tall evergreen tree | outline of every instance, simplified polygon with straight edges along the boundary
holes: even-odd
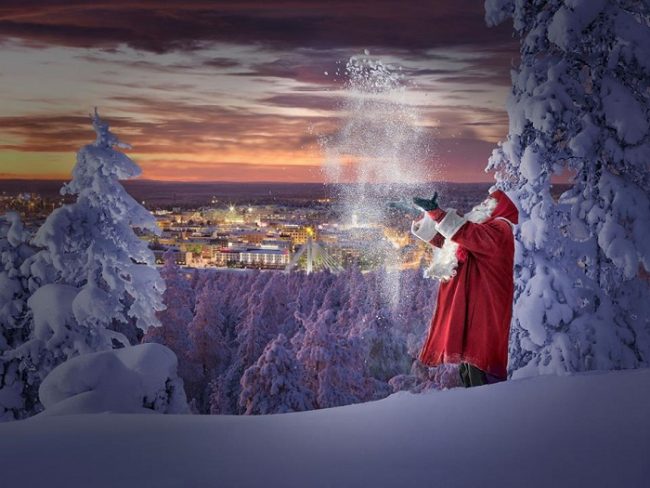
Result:
[[[13,351],[24,343],[29,337],[29,326],[27,301],[29,297],[27,281],[21,270],[23,262],[35,252],[28,244],[31,237],[25,230],[19,215],[12,211],[0,218],[0,421],[21,418],[27,406],[22,394],[25,387],[19,361],[13,355]]]
[[[308,319],[304,321],[305,330],[297,357],[307,372],[307,386],[316,393],[316,403],[319,408],[324,408],[362,402],[373,395],[369,390],[369,385],[365,378],[364,351],[360,340],[356,337],[347,337],[342,333],[335,331],[336,314],[334,310],[329,308],[321,309],[314,319]]]
[[[487,0],[486,5],[488,23],[495,24],[512,17],[517,35],[521,38],[521,64],[513,73],[513,88],[508,104],[510,125],[508,137],[493,154],[488,167],[497,171],[497,187],[511,193],[520,204],[520,225],[516,235],[516,285],[509,367],[518,375],[646,366],[650,363],[650,311],[647,297],[650,291],[647,274],[650,269],[650,235],[646,227],[650,217],[650,88],[650,5],[639,0]],[[567,169],[575,174],[572,188],[555,201],[551,195],[551,177]]]
[[[25,317],[27,313],[27,299],[29,295],[26,279],[21,270],[22,265],[34,252],[32,247],[28,243],[31,237],[25,230],[19,215],[14,212],[10,212],[0,218],[0,355],[4,350],[12,349],[25,341],[28,330],[25,326]]]
[[[183,379],[187,394],[192,398],[194,392],[192,387],[197,381],[201,382],[198,365],[194,354],[195,350],[190,331],[190,325],[195,318],[194,311],[196,298],[189,279],[175,261],[175,251],[171,248],[164,253],[164,263],[160,272],[166,286],[163,297],[164,310],[157,312],[157,316],[161,324],[161,327],[150,327],[145,334],[142,342],[154,342],[162,344],[168,347],[176,354],[178,361],[178,374]]]
[[[81,288],[74,305],[76,319],[90,329],[108,328],[118,323],[126,324],[133,319],[138,328],[143,330],[160,324],[155,312],[163,310],[162,297],[164,283],[155,267],[153,254],[146,243],[134,232],[134,228],[158,234],[159,229],[152,214],[128,194],[119,181],[140,176],[141,170],[135,162],[115,148],[130,148],[110,132],[109,126],[95,111],[91,120],[97,137],[94,143],[84,146],[78,153],[71,181],[64,186],[61,194],[76,195],[76,202],[58,208],[49,216],[34,238],[34,244],[45,249],[40,253],[47,254],[56,272],[56,283],[62,283]]]
[[[209,383],[223,373],[230,362],[231,357],[224,331],[225,319],[223,311],[224,303],[222,296],[223,289],[217,288],[214,283],[209,282],[204,285],[197,300],[195,315],[185,329],[192,343],[187,348],[182,359],[189,364],[185,369],[187,374],[184,378],[189,396],[196,400],[196,404],[201,412],[207,412],[209,403],[210,390]]]
[[[96,141],[79,149],[72,180],[62,188],[62,194],[77,195],[76,201],[52,211],[31,242],[41,250],[25,260],[20,269],[29,280],[30,297],[27,303],[31,322],[28,340],[12,352],[12,357],[18,361],[24,387],[22,395],[28,405],[22,415],[30,415],[42,409],[37,397],[38,388],[45,376],[58,365],[75,356],[129,345],[128,338],[115,329],[128,331],[138,327],[141,331],[160,324],[155,314],[163,308],[161,296],[164,289],[164,283],[154,265],[154,258],[146,243],[134,233],[133,227],[158,232],[154,217],[125,191],[119,181],[140,175],[140,168],[116,147],[129,147],[121,143],[95,111],[91,121],[97,135]]]
[[[246,370],[241,380],[242,389],[239,401],[241,407],[245,409],[245,414],[265,414],[282,413],[309,410],[314,409],[314,396],[312,391],[306,387],[304,370],[297,360],[289,342],[284,334],[280,334],[274,339],[268,343],[258,361]]]

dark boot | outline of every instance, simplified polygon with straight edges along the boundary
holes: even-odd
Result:
[[[459,367],[459,372],[462,382],[465,387],[479,386],[483,385],[488,384],[488,380],[485,372],[478,368],[468,363],[461,363]]]

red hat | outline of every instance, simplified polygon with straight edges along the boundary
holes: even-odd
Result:
[[[518,224],[518,209],[509,197],[501,190],[497,190],[489,195],[491,197],[497,200],[497,205],[491,215],[491,218],[504,218],[514,225]]]

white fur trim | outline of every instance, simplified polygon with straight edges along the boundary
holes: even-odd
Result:
[[[450,239],[466,221],[477,223],[481,223],[487,220],[491,215],[498,203],[496,199],[490,197],[473,208],[464,218],[457,215],[455,210],[450,209],[445,217],[437,226],[440,233],[446,238],[445,242],[441,248],[433,248],[432,264],[424,271],[424,276],[428,278],[437,279],[441,281],[447,281],[456,275],[458,263],[456,252],[459,245]],[[448,225],[451,233],[449,238],[440,228],[450,214],[451,216]]]
[[[511,221],[504,217],[496,217],[495,220],[502,220],[508,223],[513,230],[515,225]]]
[[[429,212],[424,212],[423,218],[417,221],[413,221],[411,227],[411,232],[417,237],[425,242],[429,243],[433,239],[437,233],[436,228],[436,223],[434,219],[427,213]]]
[[[424,271],[424,276],[428,278],[437,279],[441,281],[446,281],[456,275],[456,269],[458,265],[456,254],[458,248],[458,244],[450,240],[446,240],[444,245],[440,248],[433,248],[433,253],[431,265]]]
[[[436,226],[436,230],[441,234],[447,239],[451,239],[456,232],[464,225],[467,220],[456,213],[455,209],[448,209],[446,214],[444,218]]]

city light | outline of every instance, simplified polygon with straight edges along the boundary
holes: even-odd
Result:
[[[332,261],[342,268],[356,262],[364,271],[377,265],[376,258],[364,252],[362,242],[369,240],[385,242],[384,251],[391,254],[406,248],[410,241],[408,229],[386,222],[382,224],[362,225],[356,215],[357,227],[339,224],[340,212],[335,203],[313,207],[300,204],[261,204],[250,202],[239,204],[233,201],[222,206],[209,203],[217,197],[213,195],[208,198],[206,206],[184,208],[179,206],[152,209],[159,232],[152,233],[137,231],[140,238],[149,242],[157,264],[163,265],[165,250],[175,249],[175,260],[180,266],[195,268],[253,268],[276,270],[285,270],[302,247],[311,242],[314,249],[324,248]],[[44,198],[36,194],[22,194],[0,196],[0,209],[18,211],[24,218],[28,229],[38,226],[54,206],[61,205],[60,197]],[[402,267],[420,262],[424,248],[413,246],[400,255],[397,266]],[[302,259],[290,268],[305,269],[306,260]],[[138,202],[152,203],[150,199],[140,198]],[[323,266],[319,261],[314,270]],[[363,237],[354,233],[364,231]]]

